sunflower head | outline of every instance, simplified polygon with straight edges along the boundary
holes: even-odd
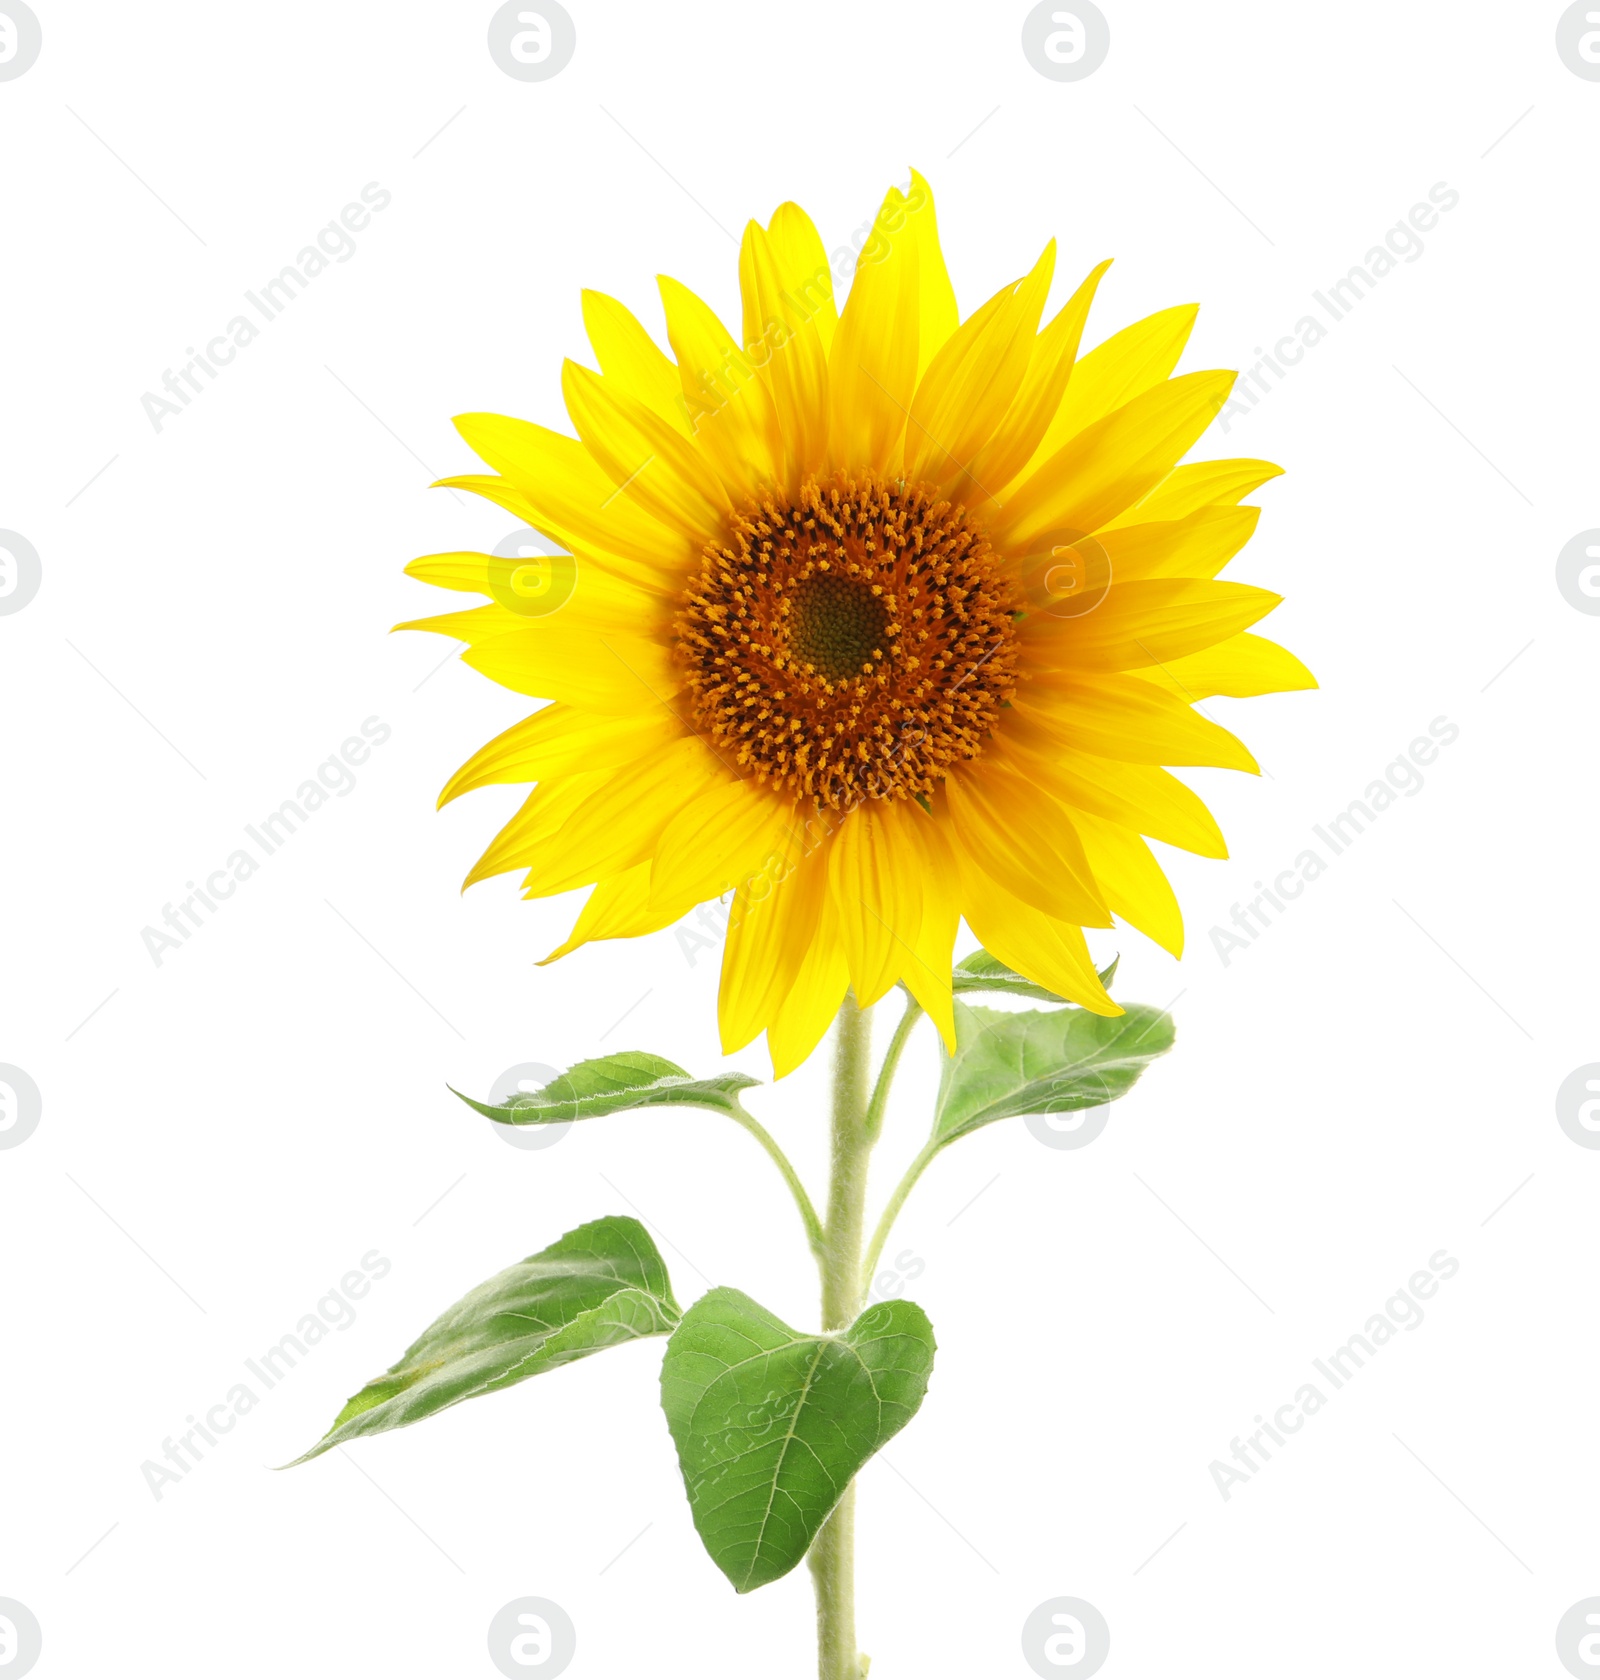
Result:
[[[1241,500],[1280,469],[1253,459],[1179,463],[1228,398],[1229,372],[1174,373],[1196,311],[1164,310],[1078,354],[1102,262],[1046,321],[1055,250],[960,320],[924,179],[886,197],[839,309],[821,237],[793,203],[745,230],[740,337],[678,282],[661,280],[669,358],[622,303],[586,292],[583,309],[598,371],[569,362],[563,384],[573,436],[495,414],[462,416],[458,429],[494,472],[446,481],[489,497],[557,544],[555,610],[531,609],[507,590],[506,562],[481,554],[432,555],[407,569],[423,581],[491,597],[488,605],[407,625],[463,639],[466,661],[511,689],[549,702],[472,756],[442,797],[504,781],[533,787],[467,879],[518,870],[528,897],[593,886],[570,938],[547,962],[589,941],[655,932],[710,899],[733,894],[719,1003],[725,1050],[765,1032],[780,1075],[809,1054],[849,988],[864,1006],[901,981],[952,1040],[951,953],[960,920],[1009,967],[1101,1014],[1119,1012],[1098,981],[1082,931],[1120,918],[1179,955],[1182,918],[1146,838],[1221,858],[1224,843],[1203,803],[1164,766],[1257,767],[1240,741],[1197,709],[1198,701],[1315,686],[1298,659],[1248,630],[1279,597],[1217,575],[1252,534],[1259,511]]]

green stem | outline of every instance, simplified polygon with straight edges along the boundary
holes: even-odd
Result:
[[[867,1251],[862,1270],[862,1288],[872,1276],[896,1219],[909,1195],[925,1169],[940,1151],[943,1146],[930,1140],[912,1162],[891,1196],[884,1210]]]
[[[833,1076],[830,1185],[824,1239],[823,1330],[834,1331],[848,1327],[860,1310],[860,1263],[868,1165],[872,1142],[866,1130],[870,1052],[870,1010],[859,1008],[848,994],[837,1018]]]
[[[854,1606],[854,1530],[856,1486],[853,1480],[812,1544],[808,1559],[814,1582],[817,1612],[819,1680],[860,1680],[865,1673],[867,1660],[857,1651]]]
[[[865,1118],[865,1128],[869,1139],[875,1143],[881,1132],[884,1113],[890,1089],[902,1053],[911,1031],[924,1012],[914,998],[908,995],[905,1009],[891,1039],[871,1095]]]
[[[789,1158],[764,1126],[741,1106],[737,1105],[732,1117],[761,1144],[782,1175],[794,1199],[805,1227],[809,1244],[820,1265],[825,1257],[825,1239],[822,1225],[813,1203]]]
[[[852,1323],[860,1310],[862,1293],[861,1253],[865,1222],[865,1197],[872,1138],[867,1127],[869,1105],[870,1010],[857,1008],[853,995],[847,995],[837,1018],[834,1056],[831,1173],[822,1262],[823,1330],[838,1332]],[[809,1555],[817,1606],[819,1680],[860,1680],[867,1668],[856,1644],[854,1604],[854,1536],[855,1490],[852,1483],[818,1534]]]

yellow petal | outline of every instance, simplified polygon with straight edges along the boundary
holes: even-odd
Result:
[[[419,557],[404,568],[406,576],[437,587],[488,596],[526,620],[549,617],[571,610],[572,621],[636,631],[665,627],[660,596],[622,578],[585,555],[537,555],[512,558],[478,552],[460,551]],[[543,599],[556,601],[548,613],[516,611],[519,604],[537,605],[538,596],[530,592],[529,585],[542,586]]]
[[[862,251],[829,358],[830,453],[836,464],[847,469],[886,470],[903,434],[916,383],[918,347],[918,247],[898,190],[890,189]]]
[[[992,439],[980,450],[970,469],[974,499],[998,498],[1035,455],[1067,387],[1089,309],[1100,280],[1111,265],[1109,258],[1094,269],[1043,332],[1036,336],[1023,383]]]
[[[629,394],[686,436],[691,435],[678,370],[656,345],[638,319],[619,301],[594,290],[582,291],[583,320],[602,373],[610,383]]]
[[[513,418],[490,414],[459,415],[454,423],[468,445],[502,476],[500,480],[471,475],[440,481],[491,498],[565,548],[593,553],[613,572],[661,594],[677,594],[697,549],[680,530],[664,525],[625,498],[580,441]]]
[[[1177,957],[1181,957],[1184,941],[1182,917],[1176,896],[1146,842],[1135,831],[1082,811],[1075,812],[1073,822],[1111,911]]]
[[[417,557],[404,568],[405,575],[433,586],[496,597],[496,589],[491,580],[491,569],[498,557],[471,551],[456,551]],[[507,582],[513,562],[504,561]]]
[[[955,1045],[952,986],[952,950],[960,923],[960,874],[940,821],[948,825],[948,812],[941,801],[935,808],[938,816],[925,813],[912,801],[889,805],[889,814],[915,848],[906,865],[916,869],[921,881],[921,917],[914,949],[906,953],[899,972],[904,985],[934,1022],[948,1050],[953,1053]]]
[[[1005,719],[1006,735],[1035,751],[1050,752],[1057,743],[1118,761],[1166,765],[1201,765],[1259,773],[1259,766],[1243,743],[1233,734],[1200,715],[1163,688],[1134,677],[1105,674],[1089,678],[1051,672],[1029,683],[1013,700],[1014,717]]]
[[[905,442],[906,477],[948,487],[958,496],[969,466],[1000,424],[1025,377],[1053,271],[1055,246],[1052,240],[1029,275],[998,293],[947,340],[921,379],[912,404]]]
[[[585,772],[535,787],[509,822],[498,833],[462,883],[462,891],[479,881],[526,865],[540,846],[546,845],[585,800],[608,781],[611,772]]]
[[[1040,914],[1036,906],[1013,895],[958,847],[957,856],[961,866],[963,914],[984,949],[1015,971],[1100,1015],[1114,1016],[1125,1012],[1108,996],[1100,982],[1079,926]]]
[[[945,781],[952,835],[963,855],[1006,889],[1045,915],[1083,925],[1110,926],[1110,914],[1096,887],[1086,857],[1057,801],[1008,768],[993,751],[949,775]]]
[[[828,425],[828,377],[826,352],[815,322],[802,302],[788,292],[768,235],[753,221],[746,228],[745,239],[761,332],[749,352],[772,396],[787,454],[786,482],[793,491],[806,476],[821,470],[826,457]]]
[[[1198,305],[1184,305],[1158,312],[1120,331],[1076,362],[1064,397],[1040,445],[1044,457],[1140,394],[1166,381],[1176,366],[1198,313]]]
[[[932,190],[921,173],[910,171],[910,189],[902,201],[917,249],[918,289],[919,303],[917,329],[918,343],[917,380],[922,377],[941,348],[957,328],[959,317],[957,302],[942,251]]]
[[[1161,579],[1111,585],[1098,606],[1075,617],[1055,617],[1047,612],[1035,612],[1022,622],[1021,633],[1030,661],[1039,667],[1084,672],[1119,672],[1158,666],[1230,638],[1274,609],[1282,597],[1250,585],[1205,580]]]
[[[681,906],[680,915],[697,904],[720,897],[754,877],[780,867],[788,852],[784,842],[794,822],[794,802],[750,782],[728,778],[683,804],[662,832],[655,847],[651,891],[653,904]]]
[[[1204,506],[1231,506],[1265,482],[1282,474],[1283,469],[1267,461],[1243,458],[1181,464],[1147,496],[1110,522],[1110,526],[1181,518]]]
[[[524,892],[529,897],[550,896],[628,869],[650,856],[661,833],[678,807],[727,774],[699,739],[687,736],[624,770],[608,772],[552,837],[535,847],[521,846],[496,858],[497,870],[527,865]]]
[[[809,852],[798,842],[787,847],[776,868],[740,885],[734,896],[719,987],[719,1021],[724,1054],[730,1054],[744,1046],[773,1021],[803,968],[828,900],[826,845],[814,846]]]
[[[1319,685],[1311,672],[1291,652],[1266,638],[1241,633],[1200,651],[1170,660],[1140,673],[1146,680],[1166,687],[1187,703],[1218,695],[1243,698],[1278,692],[1313,689]]]
[[[652,911],[649,901],[650,862],[645,861],[597,883],[567,940],[536,965],[545,966],[585,944],[601,940],[635,937],[658,931],[679,918],[668,907]]]
[[[1050,796],[1073,810],[1086,811],[1196,854],[1219,859],[1227,858],[1226,845],[1213,817],[1198,796],[1178,779],[1155,765],[1115,762],[1070,749],[1056,747],[1047,755],[1022,747],[1009,737],[993,743],[987,757],[1011,766]]]
[[[914,960],[922,913],[920,855],[905,839],[887,811],[878,809],[880,801],[866,801],[846,816],[829,850],[829,884],[838,912],[840,933],[854,995],[863,1008],[877,1001],[897,979],[908,960]]]
[[[1108,578],[1120,583],[1170,577],[1214,578],[1254,533],[1261,511],[1258,507],[1206,507],[1180,519],[1127,525],[1099,532],[1079,546],[1099,551]]]
[[[831,268],[822,241],[810,217],[796,204],[788,201],[778,207],[767,230],[784,292],[796,314],[814,323],[825,354],[830,349],[839,319],[833,296]],[[747,333],[747,345],[760,335]]]
[[[783,469],[783,437],[770,391],[722,322],[697,295],[666,275],[658,278],[671,343],[677,358],[684,402],[691,417],[692,434],[727,488],[745,496],[775,482]]]
[[[1152,489],[1196,440],[1220,410],[1236,375],[1223,371],[1203,371],[1172,379],[1138,396],[1076,436],[1031,471],[992,520],[999,538],[1017,547],[1048,532],[1091,533]]]
[[[719,536],[729,504],[724,486],[705,456],[681,435],[637,401],[611,389],[590,370],[568,360],[563,369],[563,394],[571,421],[593,457],[610,477],[619,501],[630,501],[670,528],[686,533],[702,544]]]
[[[767,1029],[768,1047],[776,1078],[783,1078],[810,1057],[838,1013],[848,988],[848,968],[838,935],[837,914],[830,894],[822,891],[815,930],[790,988],[773,1014]]]
[[[548,491],[533,495],[509,478],[480,474],[465,474],[436,479],[431,487],[467,492],[486,499],[571,551],[574,557],[585,556],[645,590],[663,596],[681,591],[689,549],[681,537],[669,532],[656,521],[639,519],[652,535],[642,538],[643,556],[608,552],[591,539],[576,540],[572,527],[583,514],[566,499],[571,486],[566,484],[552,496]],[[602,485],[610,484],[577,440],[563,439],[576,445]],[[613,530],[606,537],[618,551],[630,547],[629,538]],[[570,516],[564,524],[557,514],[564,512]],[[658,553],[663,564],[654,563]]]
[[[440,807],[462,794],[493,784],[535,782],[585,771],[609,771],[655,752],[685,731],[677,718],[666,707],[644,715],[596,716],[557,702],[518,722],[486,744],[455,772],[439,796]]]
[[[496,603],[466,611],[405,622],[394,628],[446,634],[467,643],[463,662],[518,694],[561,701],[607,713],[658,712],[682,686],[682,674],[662,640],[559,614],[546,618],[523,618]]]

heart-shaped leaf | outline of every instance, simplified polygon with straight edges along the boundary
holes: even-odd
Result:
[[[662,1402],[677,1450],[697,1530],[712,1559],[741,1594],[766,1584],[794,1569],[861,1466],[910,1420],[924,1397],[936,1349],[931,1327],[920,1307],[901,1299],[871,1307],[840,1335],[801,1335],[737,1290],[719,1287],[691,1306],[669,1342],[662,1370]]]
[[[667,1059],[644,1052],[624,1052],[580,1062],[535,1092],[514,1094],[505,1104],[485,1104],[456,1092],[472,1108],[496,1121],[514,1125],[553,1124],[606,1115],[625,1110],[663,1105],[696,1106],[728,1114],[741,1113],[737,1093],[761,1082],[745,1074],[731,1073],[698,1080]]]
[[[1070,1003],[1068,999],[1022,976],[985,950],[979,949],[956,965],[952,977],[952,988],[955,993],[1000,992],[1058,1004]],[[1119,958],[1115,958],[1097,974],[1102,986],[1109,989],[1118,967]]]
[[[295,1463],[304,1462],[347,1440],[406,1426],[460,1401],[503,1388],[607,1347],[671,1331],[681,1318],[662,1259],[641,1223],[631,1217],[609,1217],[581,1225],[547,1248],[484,1282],[440,1316],[385,1374],[369,1382],[345,1404],[328,1433]]]
[[[1129,1005],[1121,1016],[1104,1017],[1080,1009],[1008,1012],[955,1004],[956,1051],[945,1059],[932,1136],[941,1145],[991,1122],[1015,1116],[1058,1113],[1099,1106],[1126,1094],[1149,1063],[1172,1048],[1175,1027],[1167,1014],[1146,1005]]]

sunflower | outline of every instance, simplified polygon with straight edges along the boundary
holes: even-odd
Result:
[[[991,955],[1098,1014],[1120,1013],[1099,982],[1082,932],[1121,919],[1181,955],[1182,916],[1145,836],[1211,858],[1227,854],[1208,809],[1165,765],[1258,769],[1247,748],[1194,703],[1316,686],[1295,656],[1248,631],[1281,597],[1217,575],[1252,534],[1260,511],[1240,501],[1281,469],[1248,458],[1178,464],[1228,399],[1232,372],[1173,373],[1197,310],[1162,310],[1078,356],[1102,262],[1043,326],[1055,247],[961,322],[926,181],[915,173],[884,199],[840,310],[818,230],[792,202],[745,230],[740,252],[741,338],[676,280],[660,279],[670,359],[619,301],[586,291],[583,315],[599,371],[568,361],[562,391],[575,437],[495,414],[460,416],[457,429],[493,472],[443,481],[488,497],[564,550],[528,569],[477,552],[429,556],[407,568],[420,581],[491,597],[485,606],[405,624],[463,640],[465,662],[513,691],[550,702],[482,748],[450,779],[439,802],[493,783],[534,784],[466,881],[522,870],[528,898],[594,888],[557,958],[586,943],[659,931],[706,901],[733,893],[718,1004],[725,1052],[765,1033],[780,1077],[809,1055],[848,992],[864,1007],[901,981],[952,1042],[951,954],[961,919]]]

